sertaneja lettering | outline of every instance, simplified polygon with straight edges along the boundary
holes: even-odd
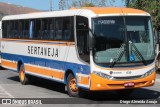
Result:
[[[58,48],[53,48],[43,47],[29,46],[28,47],[28,54],[33,55],[47,56],[54,57],[58,57],[59,53]]]

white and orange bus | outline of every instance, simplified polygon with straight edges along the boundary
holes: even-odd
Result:
[[[2,66],[8,69],[10,69],[19,73],[20,82],[25,85],[28,80],[28,75],[36,76],[59,82],[64,83],[70,96],[78,96],[83,89],[93,91],[111,90],[124,91],[126,93],[132,92],[133,89],[142,87],[151,86],[155,83],[155,54],[154,39],[150,14],[140,10],[128,8],[113,8],[87,7],[89,8],[74,9],[68,10],[27,14],[6,16],[2,20],[2,35],[1,44]]]

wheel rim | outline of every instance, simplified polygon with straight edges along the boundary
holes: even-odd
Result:
[[[20,72],[20,77],[21,81],[24,81],[25,77],[24,69],[21,69]]]
[[[71,91],[74,93],[78,92],[78,89],[76,85],[76,79],[74,78],[73,77],[70,81],[69,86]]]

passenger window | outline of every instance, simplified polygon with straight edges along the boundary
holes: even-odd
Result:
[[[14,27],[13,34],[14,32],[13,37],[14,38],[19,38],[18,25],[18,21],[16,21],[18,20],[14,21]]]
[[[19,37],[17,38],[23,38],[23,32],[22,34],[23,31],[21,30],[25,28],[23,28],[24,22],[23,20],[20,20],[18,24],[19,24],[18,27],[18,31]]]
[[[54,25],[54,18],[50,18],[52,19],[49,19],[49,39],[52,40],[55,38]]]
[[[2,34],[3,38],[8,38],[9,36],[10,26],[9,21],[3,21],[2,24]]]
[[[63,25],[63,39],[66,40],[70,40],[71,36],[71,24],[69,16],[68,18],[64,18]]]
[[[30,22],[29,31],[29,38],[32,39],[34,34],[34,31],[35,21],[31,20]]]
[[[57,18],[56,21],[56,40],[72,41],[74,40],[74,30],[73,25],[74,27],[73,21],[73,17],[64,17],[62,18]]]
[[[14,36],[14,21],[10,21],[9,25],[10,29],[9,34],[9,38],[13,38]]]
[[[2,25],[3,29],[3,37],[8,38],[21,38],[37,40],[68,40],[66,41],[74,40],[74,36],[73,21],[73,17],[61,17],[59,18],[51,18],[33,19],[19,20],[3,21]]]
[[[34,29],[34,37],[32,38],[37,39],[41,39],[42,38],[41,29],[41,20],[39,19],[35,20],[34,21],[35,24]]]
[[[25,20],[24,23],[23,35],[23,39],[24,38],[28,39],[29,37],[29,27],[30,29],[29,24],[29,20]]]
[[[56,21],[56,35],[55,40],[62,40],[62,29],[63,25],[62,27],[63,22],[62,18],[57,18]]]

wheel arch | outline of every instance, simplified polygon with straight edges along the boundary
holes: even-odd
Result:
[[[24,65],[24,63],[23,59],[19,58],[17,62],[17,72],[19,72],[21,64],[22,65]]]
[[[64,79],[64,84],[68,83],[67,82],[67,78],[70,73],[73,74],[73,75],[76,79],[76,74],[73,70],[69,69],[68,68],[65,72]]]

